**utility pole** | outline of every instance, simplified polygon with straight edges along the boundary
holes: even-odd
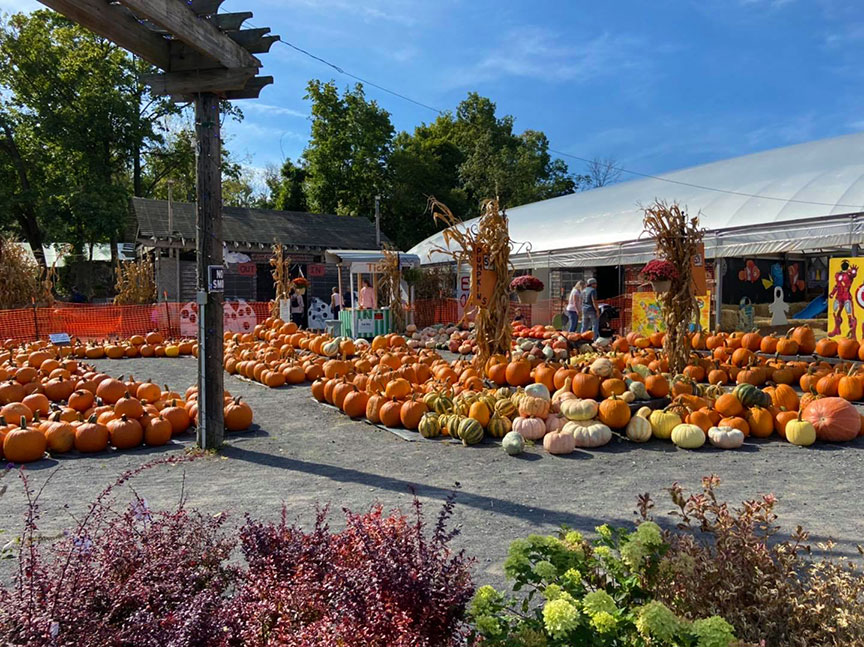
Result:
[[[376,249],[381,249],[381,243],[380,220],[380,196],[375,195],[375,222],[376,244]]]
[[[222,269],[223,265],[222,218],[221,152],[219,98],[215,93],[204,92],[197,95],[195,100],[197,191],[196,216],[197,244],[197,295],[199,326],[199,359],[198,389],[199,409],[197,432],[197,445],[203,449],[215,449],[221,446],[224,436],[223,393],[223,296]]]

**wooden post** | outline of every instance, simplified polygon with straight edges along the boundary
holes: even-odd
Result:
[[[196,183],[197,281],[199,312],[199,370],[198,374],[199,404],[197,442],[202,449],[215,449],[221,446],[224,438],[223,395],[223,294],[219,292],[208,292],[208,265],[223,265],[221,157],[219,98],[213,93],[198,94],[195,103],[196,136],[197,140],[196,161],[197,174]]]
[[[340,296],[341,309],[345,309],[345,303],[343,293],[342,270],[342,266],[340,262],[337,266],[337,274],[338,292]]]

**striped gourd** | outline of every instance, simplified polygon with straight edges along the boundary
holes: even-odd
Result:
[[[418,428],[419,433],[425,438],[433,438],[438,437],[441,433],[441,422],[437,413],[428,412],[423,415],[420,421]]]
[[[480,443],[483,439],[484,431],[482,426],[478,421],[471,418],[465,418],[458,424],[458,436],[462,441],[464,445],[472,445]]]
[[[517,415],[517,407],[510,399],[497,401],[494,408],[495,412],[500,416],[511,419]]]
[[[503,438],[511,429],[512,425],[509,419],[496,414],[492,416],[492,417],[487,425],[486,430],[492,438]]]

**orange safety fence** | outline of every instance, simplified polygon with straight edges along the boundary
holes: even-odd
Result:
[[[180,303],[163,302],[149,305],[108,305],[59,303],[52,307],[40,307],[9,310],[0,310],[0,340],[29,341],[46,338],[53,333],[67,333],[70,337],[85,340],[98,340],[114,338],[123,338],[152,331],[160,331],[166,338],[197,337],[198,307],[194,302]],[[251,332],[255,325],[269,316],[270,302],[229,301],[224,304],[224,325],[227,332]]]
[[[65,333],[82,340],[98,340],[127,337],[157,330],[167,338],[197,337],[198,307],[194,302],[180,303],[164,302],[150,305],[107,305],[58,303],[51,307],[40,307],[9,310],[0,310],[0,340],[29,341],[46,338],[53,333]],[[251,332],[255,325],[268,317],[270,312],[270,302],[248,302],[240,300],[224,303],[224,324],[226,332]],[[414,321],[419,328],[437,324],[448,324],[458,322],[460,315],[457,299],[427,299],[416,301],[413,308]],[[562,312],[563,304],[559,299],[542,301],[532,305],[511,302],[511,319],[520,313],[524,324],[531,327],[532,323],[549,323],[555,315]],[[608,303],[618,308],[619,316],[612,321],[612,328],[620,332],[626,329],[630,320],[630,298],[619,296],[609,299],[600,299],[601,303]]]

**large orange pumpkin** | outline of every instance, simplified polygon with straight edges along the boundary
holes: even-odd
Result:
[[[852,440],[859,434],[861,427],[861,420],[856,408],[844,399],[837,397],[822,397],[812,401],[804,411],[802,417],[814,426],[818,439],[831,442],[842,442]]]
[[[173,434],[173,429],[171,423],[162,416],[156,416],[149,420],[144,428],[144,442],[149,446],[159,446],[167,444],[170,441]]]
[[[524,360],[517,360],[509,363],[506,368],[505,375],[508,384],[512,386],[525,386],[531,382],[531,364]]]
[[[372,423],[377,424],[381,422],[380,417],[380,409],[387,399],[380,395],[371,395],[367,402],[366,413],[366,418]]]
[[[412,399],[406,401],[401,405],[400,412],[400,420],[405,429],[414,430],[418,428],[420,420],[427,410],[427,405],[421,400]]]
[[[144,435],[142,427],[138,421],[123,414],[120,418],[112,420],[106,425],[109,432],[109,436],[111,444],[118,449],[130,449],[138,446],[142,443]]]
[[[726,417],[720,420],[717,426],[724,427],[731,427],[740,430],[746,436],[750,436],[750,427],[748,422],[743,418],[739,416],[733,416],[731,417]]]
[[[645,383],[646,389],[651,396],[655,398],[662,398],[668,396],[670,388],[668,381],[662,374],[651,374],[645,378]]]
[[[604,424],[613,429],[621,429],[626,427],[631,417],[631,413],[628,404],[616,396],[613,396],[602,401],[599,406],[598,419]]]
[[[47,447],[47,441],[45,435],[39,430],[26,426],[26,422],[22,420],[21,426],[8,431],[3,439],[3,453],[7,461],[18,463],[26,463],[41,459]]]
[[[715,401],[714,408],[724,417],[732,417],[740,415],[743,411],[743,406],[738,398],[733,393],[727,393],[722,395]]]
[[[864,383],[859,375],[853,374],[847,374],[838,380],[837,394],[841,397],[849,401],[859,401],[864,399]]]
[[[571,390],[577,397],[582,398],[595,399],[598,397],[600,388],[600,380],[596,375],[586,372],[582,372],[574,375],[571,382]]]
[[[253,419],[253,412],[251,407],[238,396],[234,398],[226,404],[223,411],[225,428],[229,431],[243,431],[251,426]],[[178,413],[177,420],[166,414],[166,410],[163,410],[163,414],[169,421],[172,425],[172,430],[174,434],[181,433],[187,429],[191,421],[187,420],[184,427],[182,418]]]

